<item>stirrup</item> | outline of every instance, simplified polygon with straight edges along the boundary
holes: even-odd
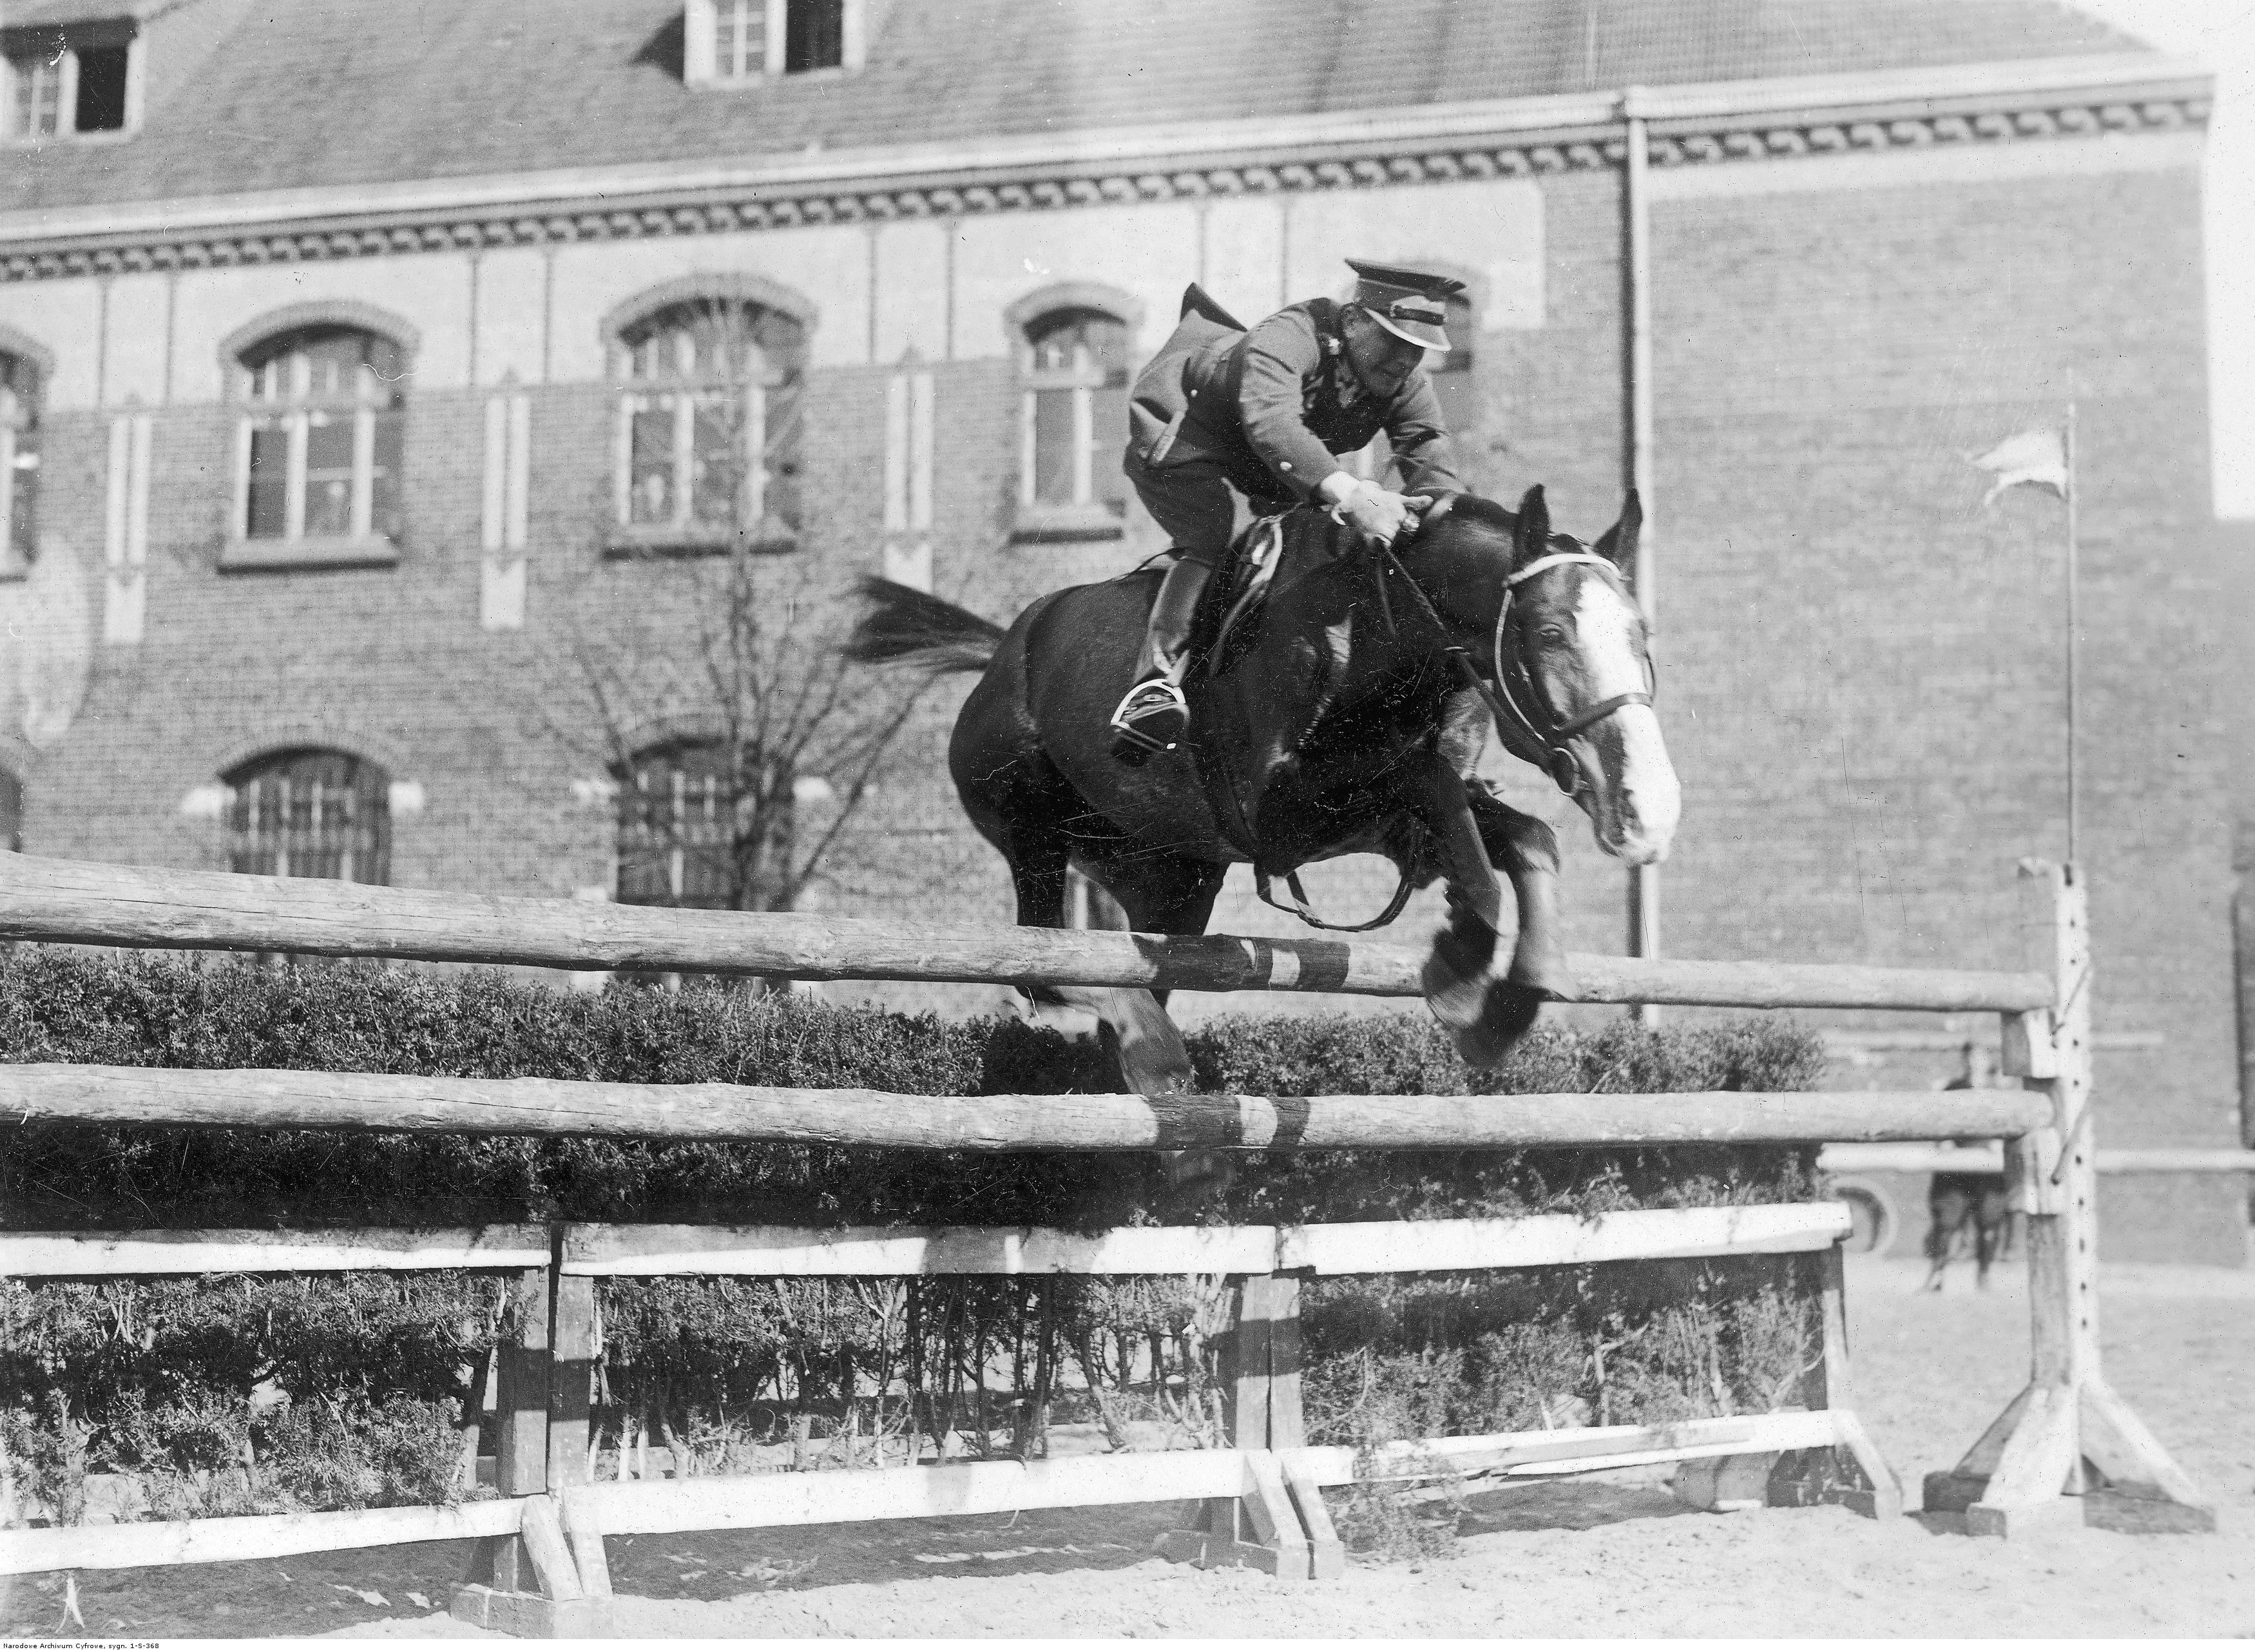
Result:
[[[1163,675],[1151,677],[1130,687],[1110,720],[1113,731],[1112,756],[1127,767],[1140,767],[1152,756],[1175,749],[1188,732],[1190,711],[1180,689],[1170,678]]]

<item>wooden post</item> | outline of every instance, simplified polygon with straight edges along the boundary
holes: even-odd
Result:
[[[479,1626],[530,1638],[580,1638],[605,1632],[608,1599],[591,1599],[582,1585],[551,1496],[551,1418],[556,1374],[551,1356],[558,1270],[554,1266],[521,1270],[513,1278],[509,1293],[516,1339],[498,1348],[496,1488],[502,1496],[524,1499],[525,1512],[521,1534],[478,1541],[467,1575],[450,1602],[450,1614]]]
[[[2006,1143],[2006,1171],[2027,1210],[2031,1332],[2030,1382],[1952,1471],[1927,1477],[1924,1503],[1929,1511],[1963,1512],[1969,1533],[2005,1536],[2059,1523],[2083,1523],[2125,1530],[2214,1530],[2214,1512],[2164,1450],[2104,1381],[2098,1330],[2097,1192],[2091,1052],[2093,977],[2086,887],[2080,867],[2028,861],[2022,875],[2041,881],[2050,898],[2055,999],[2048,1016],[2006,1015],[2003,1039],[2006,1070],[2050,1098],[2050,1124]]]
[[[1844,1241],[1837,1241],[1814,1255],[1820,1304],[1820,1353],[1802,1384],[1803,1402],[1808,1409],[1832,1414],[1837,1443],[1829,1449],[1688,1461],[1678,1473],[1677,1493],[1696,1506],[1715,1508],[1835,1502],[1873,1519],[1900,1515],[1904,1506],[1900,1483],[1855,1415],[1844,1303]]]
[[[1196,1529],[1163,1533],[1156,1547],[1163,1557],[1206,1567],[1248,1566],[1289,1580],[1341,1575],[1345,1552],[1325,1519],[1320,1543],[1295,1502],[1312,1493],[1320,1515],[1320,1495],[1310,1487],[1298,1494],[1288,1484],[1275,1450],[1305,1444],[1299,1408],[1297,1314],[1299,1280],[1271,1275],[1233,1276],[1228,1282],[1233,1310],[1232,1326],[1217,1343],[1229,1445],[1247,1454],[1247,1477],[1239,1495],[1205,1499]]]

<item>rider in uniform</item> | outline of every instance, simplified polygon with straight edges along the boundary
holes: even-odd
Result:
[[[1136,682],[1114,712],[1114,756],[1133,765],[1177,743],[1188,729],[1189,714],[1180,689],[1189,632],[1210,577],[1233,540],[1235,490],[1262,515],[1307,501],[1324,506],[1370,543],[1387,544],[1412,525],[1435,493],[1461,491],[1441,407],[1422,365],[1426,350],[1448,350],[1444,301],[1465,284],[1442,277],[1349,260],[1359,283],[1350,302],[1316,299],[1284,309],[1245,332],[1195,295],[1177,331],[1136,379],[1124,472],[1177,553],[1152,608]],[[1404,493],[1353,475],[1334,456],[1361,450],[1384,430],[1404,478]]]

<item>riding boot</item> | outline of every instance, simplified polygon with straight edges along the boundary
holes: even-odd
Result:
[[[1139,767],[1153,754],[1175,749],[1187,732],[1190,714],[1180,688],[1191,629],[1213,569],[1201,558],[1183,554],[1168,570],[1149,617],[1135,681],[1120,703],[1113,718],[1114,758],[1129,767]]]

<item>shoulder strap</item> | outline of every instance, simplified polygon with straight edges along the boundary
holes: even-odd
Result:
[[[1315,323],[1323,360],[1320,390],[1324,402],[1336,402],[1339,360],[1345,352],[1341,306],[1331,299],[1319,297],[1307,301],[1307,307]]]

